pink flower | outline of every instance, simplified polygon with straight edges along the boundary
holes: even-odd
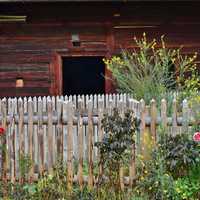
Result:
[[[193,139],[194,141],[199,142],[200,142],[200,132],[196,132],[195,134],[194,132]]]
[[[3,135],[4,135],[5,131],[6,130],[2,127],[0,127],[0,136]]]

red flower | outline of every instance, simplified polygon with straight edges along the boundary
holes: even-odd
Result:
[[[196,132],[195,134],[194,132],[193,139],[194,141],[199,142],[200,142],[200,132]]]
[[[6,130],[2,127],[0,127],[0,136],[3,135],[4,135],[5,131]]]

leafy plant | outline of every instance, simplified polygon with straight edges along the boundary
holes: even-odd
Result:
[[[168,175],[167,171],[165,163],[165,158],[162,151],[157,147],[156,147],[152,150],[151,159],[147,160],[141,155],[139,155],[138,160],[138,178],[136,184],[135,193],[141,196],[147,196],[146,198],[150,200],[169,200],[173,199],[173,198],[175,191],[174,192],[173,178],[169,173]]]
[[[65,165],[60,161],[59,160],[53,169],[53,170],[52,174],[49,174],[45,173],[39,180],[36,185],[37,190],[36,191],[33,196],[33,198],[40,200],[39,199],[43,200],[48,199],[48,200],[61,199],[69,199],[70,194],[67,189],[67,176],[66,172],[67,172]]]
[[[167,171],[172,174],[174,178],[175,178],[187,175],[191,167],[195,166],[196,164],[197,166],[200,161],[200,147],[197,142],[196,142],[189,138],[188,133],[181,133],[183,134],[173,136],[171,135],[166,134],[162,135],[158,143],[160,150],[164,152],[164,158],[166,162]]]
[[[189,175],[185,177],[179,178],[175,181],[175,189],[177,193],[177,199],[181,199],[196,200],[200,199],[200,165],[192,168],[191,169]]]
[[[26,177],[29,172],[31,168],[33,163],[32,164],[32,160],[31,160],[29,155],[21,154],[20,153],[19,160],[19,170],[22,181],[23,182],[25,181]]]
[[[117,109],[114,109],[112,115],[105,115],[102,121],[102,127],[105,133],[102,141],[95,144],[98,148],[100,153],[100,165],[102,166],[104,174],[108,178],[108,182],[106,185],[103,181],[103,176],[100,176],[98,180],[98,187],[103,185],[108,194],[109,190],[117,199],[121,199],[122,197],[121,189],[120,184],[120,169],[123,165],[127,165],[130,158],[131,152],[131,147],[135,142],[135,137],[136,129],[138,124],[131,111],[127,111],[124,115],[124,117],[122,117]],[[98,190],[99,194],[102,196],[101,190]]]
[[[136,45],[136,49],[132,52],[127,50],[123,50],[119,56],[114,56],[110,59],[104,60],[109,69],[112,73],[114,80],[117,85],[119,91],[122,92],[132,93],[133,97],[137,99],[144,99],[148,105],[151,99],[156,99],[159,103],[162,98],[167,98],[172,99],[170,97],[174,93],[179,93],[181,99],[192,96],[190,95],[196,94],[200,86],[198,75],[196,69],[196,65],[194,62],[197,56],[195,53],[193,56],[185,56],[181,55],[181,48],[177,49],[167,49],[163,35],[160,42],[161,46],[158,46],[156,40],[148,41],[144,32],[142,39],[133,38]]]

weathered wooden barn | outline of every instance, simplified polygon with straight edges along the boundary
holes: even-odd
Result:
[[[166,35],[166,41],[169,47],[175,47],[184,46],[183,53],[191,54],[192,52],[196,52],[200,53],[200,2],[196,1],[175,1],[159,0],[155,1],[129,0],[108,1],[108,0],[98,2],[94,0],[87,1],[65,0],[58,2],[51,0],[42,1],[38,0],[1,0],[0,7],[0,96],[28,96],[88,93],[100,93],[111,92],[113,88],[110,80],[103,78],[110,75],[101,59],[119,53],[121,48],[134,48],[133,37],[141,37],[143,32],[147,33],[148,38],[160,38],[161,35]]]

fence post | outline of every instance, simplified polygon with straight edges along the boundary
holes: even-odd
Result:
[[[43,130],[43,126],[42,111],[43,111],[42,108],[42,100],[40,96],[38,99],[38,136],[39,144],[38,142],[39,146],[39,171],[40,175],[43,173],[44,169],[44,138],[43,134],[44,134]]]
[[[98,101],[98,141],[101,142],[103,138],[103,134],[102,123],[104,108],[104,106],[103,102],[104,104],[103,98],[99,98]],[[98,151],[98,162],[100,163],[99,167],[99,177],[101,177],[103,172],[103,168],[101,162],[100,162],[101,154],[100,156],[100,151]]]
[[[38,160],[39,156],[39,152],[38,137],[38,125],[36,124],[34,124],[33,129],[33,154],[34,166],[34,170],[35,168],[38,172],[39,164]],[[37,97],[34,96],[33,99],[33,115],[34,117],[35,113],[38,113],[38,101]]]
[[[183,132],[187,132],[188,130],[188,122],[189,114],[188,103],[186,99],[183,100],[182,113],[183,113],[182,116],[183,114],[182,118],[182,122]]]
[[[32,162],[33,160],[33,102],[31,97],[29,97],[28,100],[28,137],[29,141],[28,139],[29,151],[29,155]],[[29,181],[31,182],[33,178],[33,176],[34,170],[32,165],[29,173]]]
[[[90,99],[88,102],[88,157],[89,171],[88,182],[88,186],[89,188],[93,188],[93,180],[94,182],[93,177],[93,144],[94,146],[93,137],[93,130],[92,113],[92,102]]]
[[[82,117],[83,107],[83,102],[79,97],[78,102],[78,111],[79,109],[78,116],[78,161],[79,159],[78,168],[78,180],[80,188],[82,191],[83,185],[83,149],[84,151],[83,144],[83,121]]]
[[[153,98],[150,103],[150,112],[151,118],[150,129],[152,138],[154,142],[155,145],[156,141],[156,131],[157,115],[156,102]]]
[[[145,141],[144,140],[146,123],[145,121],[146,117],[146,109],[145,102],[142,98],[140,101],[140,121],[141,119],[140,126],[140,141],[141,147],[140,145],[140,149],[139,153],[140,152],[144,155],[145,148],[144,145]]]
[[[9,140],[10,139],[9,143],[10,147],[10,156],[11,172],[11,182],[14,183],[15,181],[15,133],[16,135],[15,130],[15,125],[14,112],[16,104],[14,103],[16,103],[16,99],[11,99],[10,116],[10,136]]]
[[[164,129],[165,131],[167,127],[167,103],[165,99],[162,99],[161,102],[161,122],[162,126]]]
[[[28,125],[26,124],[24,124],[24,154],[27,155],[28,155],[29,151],[28,153],[29,146],[28,141]],[[24,106],[23,104],[24,110],[24,114],[27,114],[28,112],[28,102],[26,97],[23,98]]]
[[[173,99],[172,110],[172,135],[174,136],[177,132],[177,103],[176,98]]]
[[[2,180],[5,182],[7,182],[7,173],[8,163],[7,158],[8,160],[7,150],[8,152],[7,144],[7,132],[8,134],[7,125],[7,104],[6,99],[5,97],[2,101],[2,109],[1,107],[2,115],[2,126],[6,131],[6,136],[4,137],[3,138],[2,145],[3,143],[2,158]]]
[[[67,140],[67,179],[68,183],[67,187],[69,190],[70,191],[72,190],[73,178],[73,114],[74,116],[73,109],[73,105],[71,100],[67,102],[67,137],[68,135]]]
[[[63,157],[62,151],[63,153],[63,137],[62,130],[63,132],[62,125],[62,104],[63,100],[61,99],[57,99],[57,116],[58,120],[57,127],[57,143],[56,145],[58,146],[57,151],[58,151],[57,153],[59,158],[62,159],[63,159],[62,155]]]
[[[49,98],[47,98],[47,109],[48,123],[47,127],[48,143],[48,171],[51,172],[52,172],[53,162],[55,160],[53,152],[53,132],[52,117],[52,100]]]
[[[19,136],[19,131],[18,126],[19,128],[19,123],[16,123],[16,116],[17,116],[19,111],[18,110],[18,102],[17,98],[14,98],[14,104],[15,102],[14,111],[14,122],[15,120],[14,129],[14,133],[15,131],[14,138],[14,148],[15,156],[14,154],[15,160],[15,164],[14,162],[15,168],[14,166],[15,170],[15,181],[16,179],[19,180],[19,149],[20,151],[19,147],[20,149]]]
[[[19,98],[18,100],[18,104],[19,118],[19,122],[18,126],[19,130],[19,141],[20,139],[19,143],[20,149],[19,147],[20,151],[20,155],[24,154],[24,136],[23,131],[24,115],[23,102],[22,98]]]

